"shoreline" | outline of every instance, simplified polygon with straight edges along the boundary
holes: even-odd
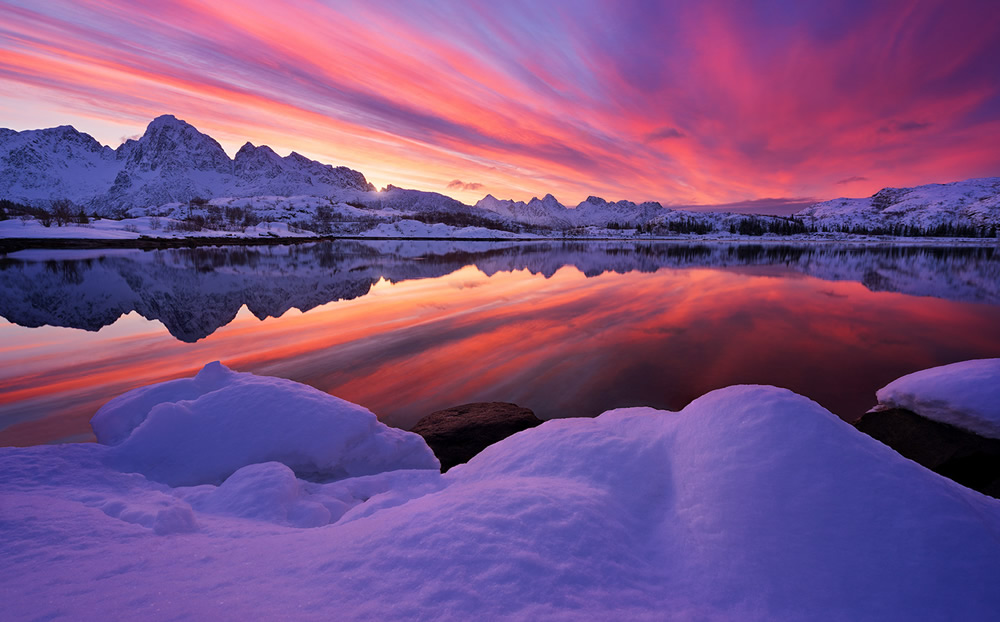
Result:
[[[130,249],[153,250],[215,246],[255,246],[284,245],[342,240],[355,241],[418,241],[512,243],[539,242],[618,242],[629,243],[652,242],[687,243],[725,243],[769,245],[782,244],[847,244],[868,246],[961,247],[981,247],[1000,246],[1000,239],[988,238],[949,238],[873,237],[865,236],[838,238],[820,237],[772,236],[692,237],[671,236],[666,237],[475,237],[356,236],[307,236],[267,237],[205,236],[174,238],[141,236],[136,238],[0,238],[0,255],[31,249],[74,250],[109,249]]]

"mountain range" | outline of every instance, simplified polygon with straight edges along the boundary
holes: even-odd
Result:
[[[421,221],[522,231],[524,227],[553,231],[587,228],[618,229],[645,227],[648,232],[744,232],[747,219],[757,219],[768,231],[784,224],[781,217],[675,210],[655,202],[607,201],[594,195],[575,206],[565,206],[550,194],[526,202],[500,199],[489,194],[471,207],[442,194],[388,186],[379,193],[362,173],[346,167],[323,164],[294,152],[282,157],[269,147],[245,143],[231,159],[216,140],[170,114],[154,118],[140,138],[127,140],[114,150],[70,126],[21,131],[0,128],[0,198],[44,209],[59,200],[69,200],[75,208],[103,216],[191,216],[193,207],[211,202],[217,206],[268,210],[263,219],[308,225],[321,214],[326,223],[324,233],[339,232],[329,221],[355,223],[340,233],[358,233],[366,227],[416,216]],[[821,231],[871,231],[905,236],[910,228],[927,232],[946,226],[960,226],[985,236],[1000,225],[1000,176],[909,188],[886,188],[868,198],[841,198],[814,204],[795,215],[804,226]]]

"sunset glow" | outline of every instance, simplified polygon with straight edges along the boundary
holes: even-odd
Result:
[[[445,193],[471,204],[486,194],[523,200],[548,193],[573,206],[589,194],[681,205],[732,203],[770,198],[799,200],[868,195],[882,187],[950,181],[1000,173],[1000,87],[996,63],[1000,55],[1000,13],[991,1],[923,2],[754,3],[572,2],[245,2],[56,0],[0,3],[0,126],[19,130],[70,124],[112,146],[142,131],[151,118],[169,112],[218,138],[231,155],[246,140],[360,170],[379,188],[387,184]]]

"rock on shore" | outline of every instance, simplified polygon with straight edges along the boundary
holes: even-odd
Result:
[[[878,405],[855,423],[858,429],[888,445],[904,456],[936,472],[971,488],[995,497],[1000,497],[1000,359],[983,359],[960,362],[919,371],[897,379],[877,392]]]
[[[531,410],[510,403],[498,402],[464,404],[435,412],[420,419],[410,431],[423,437],[441,463],[442,473],[456,465],[467,462],[485,448],[514,434],[542,423]]]

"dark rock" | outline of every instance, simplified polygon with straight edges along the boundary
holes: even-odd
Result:
[[[931,420],[905,409],[888,409],[866,413],[854,424],[858,429],[889,446],[902,455],[934,471],[963,485],[991,496],[1000,498],[1000,440],[984,437],[957,427]]]
[[[488,446],[514,434],[542,423],[531,410],[510,403],[490,402],[466,404],[435,412],[420,419],[411,430],[423,437],[441,463],[442,473],[458,464],[465,463]]]

